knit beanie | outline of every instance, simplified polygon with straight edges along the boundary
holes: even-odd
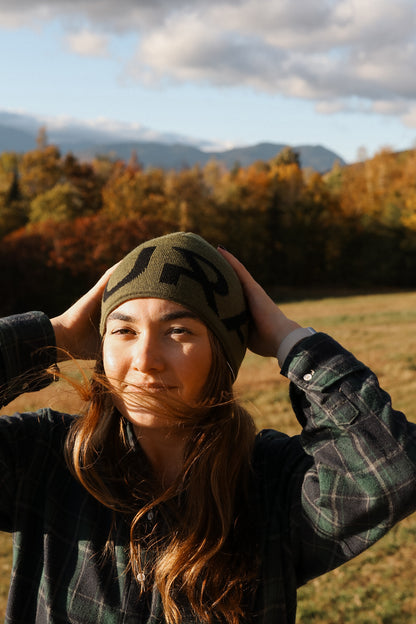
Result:
[[[173,301],[191,310],[209,327],[219,340],[234,374],[236,376],[246,351],[248,331],[248,312],[240,281],[232,268],[216,249],[199,236],[192,233],[179,232],[152,239],[138,246],[123,259],[112,274],[105,289],[102,300],[100,331],[104,335],[108,315],[118,306],[128,300],[147,297],[164,299]]]

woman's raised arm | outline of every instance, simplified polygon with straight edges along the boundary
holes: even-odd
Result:
[[[276,357],[279,347],[284,339],[294,330],[300,327],[298,323],[288,318],[280,309],[253,277],[240,261],[228,251],[219,246],[218,250],[234,269],[242,285],[248,304],[252,321],[249,337],[248,346],[253,352],[266,357]]]
[[[51,319],[51,322],[55,333],[56,343],[58,354],[58,359],[65,359],[65,354],[67,353],[74,357],[85,359],[95,359],[99,349],[100,341],[100,337],[98,329],[100,313],[100,307],[102,295],[108,280],[117,265],[115,265],[106,271],[96,284],[67,310],[60,315]]]

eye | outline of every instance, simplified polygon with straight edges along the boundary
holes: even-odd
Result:
[[[191,335],[192,333],[188,328],[180,326],[176,326],[170,328],[168,333],[175,336],[179,336],[187,334],[187,335]]]
[[[127,327],[116,327],[110,330],[110,332],[111,335],[126,335],[135,333],[133,331],[133,330]]]

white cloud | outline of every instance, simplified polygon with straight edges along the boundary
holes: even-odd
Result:
[[[130,30],[136,30],[160,23],[164,16],[190,7],[194,8],[199,5],[204,6],[204,0],[154,0],[150,2],[146,0],[98,0],[20,0],[14,4],[8,0],[0,0],[0,21],[1,27],[17,27],[58,18],[67,19],[84,23],[95,24],[101,28],[106,27],[110,31],[115,33]]]
[[[407,111],[403,114],[401,115],[401,119],[404,124],[408,127],[412,128],[416,128],[416,104],[414,103],[410,105],[409,104]]]
[[[255,89],[294,97],[328,101],[335,98],[337,109],[343,101],[346,109],[354,106],[350,100],[366,99],[374,101],[400,97],[411,98],[416,97],[411,76],[415,74],[416,56],[413,42],[416,31],[416,9],[411,1],[399,0],[392,5],[390,0],[368,0],[361,2],[350,0],[306,0],[302,2],[263,0],[260,11],[257,0],[245,0],[239,3],[212,2],[207,6],[193,11],[165,13],[159,24],[142,35],[136,55],[130,67],[132,75],[137,79],[152,83],[165,81],[206,83],[218,86],[247,86]]]
[[[256,37],[244,37],[234,31],[220,31],[215,27],[202,22],[197,14],[193,14],[169,20],[164,27],[143,37],[135,59],[131,66],[131,71],[139,78],[146,76],[153,81],[172,80],[179,82],[190,82],[209,83],[223,86],[246,85],[268,90],[267,81],[272,86],[276,66],[284,67],[286,54],[284,50],[274,48]]]
[[[315,109],[318,113],[322,114],[327,115],[335,114],[342,111],[346,109],[346,104],[344,101],[335,99],[333,100],[325,101],[321,101],[317,103]]]
[[[108,38],[102,35],[89,31],[91,30],[83,29],[77,32],[69,33],[66,37],[66,42],[69,49],[73,52],[82,56],[104,57],[109,55],[108,46]]]
[[[379,114],[390,115],[404,115],[408,113],[409,109],[409,103],[404,100],[378,100],[373,103],[371,110]]]
[[[68,29],[66,40],[71,50],[78,54],[93,56],[107,55],[109,36],[119,36],[124,32],[137,33],[137,51],[126,68],[131,78],[153,85],[168,82],[206,84],[217,86],[243,86],[257,90],[317,101],[317,111],[327,114],[342,110],[376,111],[383,114],[402,115],[405,123],[413,123],[410,108],[416,101],[416,5],[413,0],[282,0],[194,0],[81,0],[19,0],[18,7],[9,0],[0,0],[0,23],[3,27],[43,23],[60,17]]]
[[[171,132],[157,131],[136,122],[124,122],[104,117],[82,120],[63,115],[59,116],[33,115],[21,110],[12,110],[0,109],[0,124],[8,125],[28,131],[36,135],[41,126],[46,126],[48,139],[52,142],[59,143],[63,142],[67,145],[76,144],[80,141],[84,142],[86,140],[98,145],[120,140],[149,142],[154,141],[168,144],[181,143],[193,145],[207,151],[212,151],[231,148],[234,144],[197,138],[193,136]]]
[[[207,152],[222,151],[236,147],[236,142],[226,141],[217,138],[209,139],[183,133],[159,130],[155,130],[137,122],[131,122],[119,121],[105,117],[99,117],[81,120],[74,117],[63,115],[34,115],[23,109],[0,109],[0,124],[22,129],[36,136],[42,126],[46,127],[48,142],[58,144],[63,143],[67,146],[88,142],[97,145],[123,141],[154,142],[169,144],[176,144],[180,143],[194,146]],[[240,147],[242,142],[237,142]]]

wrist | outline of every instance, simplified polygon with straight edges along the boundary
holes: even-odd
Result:
[[[65,359],[64,353],[66,353],[69,349],[67,342],[67,334],[66,329],[60,320],[60,316],[50,319],[50,320],[55,336],[55,340],[57,351],[57,357],[58,361],[64,359]]]
[[[281,342],[277,350],[276,357],[277,357],[280,368],[282,368],[285,361],[290,352],[295,345],[302,340],[316,333],[314,329],[310,327],[299,327],[299,326],[285,336],[285,337]]]
[[[275,328],[273,341],[270,343],[273,349],[273,356],[275,357],[281,346],[289,335],[294,331],[301,328],[301,327],[297,322],[287,318],[286,317],[282,323],[282,320],[276,328]]]

